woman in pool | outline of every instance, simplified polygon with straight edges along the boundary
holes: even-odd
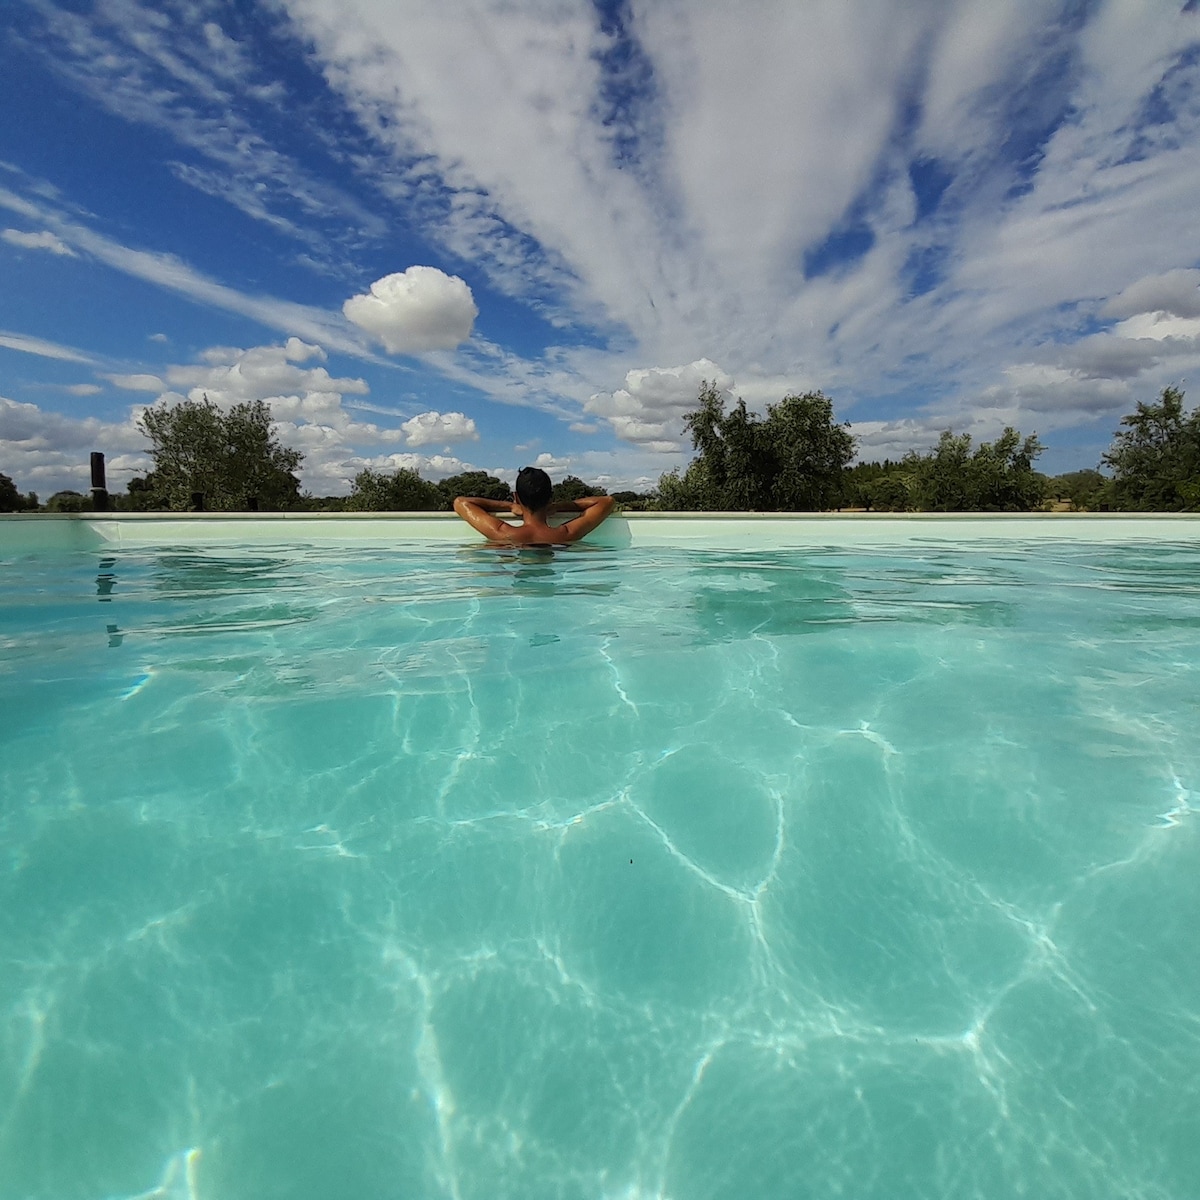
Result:
[[[459,497],[454,500],[454,511],[485,537],[497,543],[513,545],[549,545],[570,543],[580,539],[600,525],[613,510],[615,503],[610,496],[590,497],[556,503],[552,501],[552,483],[547,473],[538,468],[524,467],[518,475],[512,501],[498,501],[479,498]],[[576,513],[563,524],[552,526],[548,523],[550,515],[567,512]],[[522,525],[511,525],[494,514],[509,511],[522,519]]]

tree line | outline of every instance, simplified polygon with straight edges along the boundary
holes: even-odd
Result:
[[[936,446],[889,461],[852,464],[858,444],[847,423],[836,423],[831,401],[818,391],[786,396],[759,417],[740,398],[729,407],[714,384],[705,381],[684,423],[696,455],[685,470],[667,472],[653,492],[615,491],[614,498],[626,508],[665,511],[817,511],[846,508],[874,511],[1032,511],[1056,500],[1076,510],[1200,511],[1200,407],[1185,414],[1181,389],[1167,386],[1155,403],[1140,403],[1125,417],[1101,463],[1110,473],[1087,469],[1048,478],[1033,467],[1044,448],[1037,437],[1008,428],[994,441],[973,445],[970,435],[945,431]],[[508,500],[511,484],[482,471],[471,471],[433,482],[410,469],[358,472],[349,497],[316,497],[302,493],[297,471],[305,455],[279,442],[265,401],[238,404],[224,411],[206,398],[148,408],[138,425],[149,441],[153,470],[130,481],[126,495],[112,497],[114,509],[179,511],[202,506],[205,510],[449,511],[457,494]],[[92,501],[77,491],[58,492],[41,506],[35,493],[21,494],[12,479],[0,472],[0,512],[88,510]],[[554,486],[555,501],[605,494],[604,490],[571,475]]]
[[[729,410],[715,386],[705,381],[685,422],[696,455],[685,471],[663,474],[652,507],[673,511],[816,511],[847,508],[889,512],[1035,511],[1057,501],[1077,511],[1200,511],[1200,407],[1185,415],[1182,390],[1168,386],[1155,403],[1137,402],[1134,413],[1124,416],[1102,463],[1111,473],[1088,469],[1048,478],[1033,466],[1045,448],[1035,435],[1025,436],[1009,426],[995,441],[972,445],[971,435],[947,430],[931,450],[909,452],[899,460],[851,464],[858,444],[848,425],[835,423],[831,401],[819,391],[787,396],[758,417],[739,398]]]

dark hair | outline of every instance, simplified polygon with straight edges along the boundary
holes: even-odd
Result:
[[[539,468],[533,467],[523,467],[517,477],[515,491],[518,500],[524,507],[536,512],[549,505],[552,498],[552,483],[547,473]]]

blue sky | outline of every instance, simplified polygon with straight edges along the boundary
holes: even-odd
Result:
[[[759,409],[791,391],[825,390],[871,460],[929,446],[946,427],[988,440],[1009,423],[1043,438],[1047,471],[1095,466],[1123,412],[1194,373],[1200,353],[1200,5],[1162,0],[1058,3],[999,0],[788,0],[732,5],[679,0],[264,1],[8,0],[0,19],[0,470],[41,495],[87,484],[88,451],[105,450],[113,488],[149,466],[136,418],[147,404],[206,394],[220,404],[267,399],[286,442],[304,451],[303,485],[316,494],[346,493],[357,470],[414,466],[430,479],[475,466],[509,476],[528,462],[616,487],[645,487],[689,457],[680,422],[705,377]]]

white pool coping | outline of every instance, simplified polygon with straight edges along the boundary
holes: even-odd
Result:
[[[870,513],[632,513],[614,515],[585,540],[591,544],[610,547],[667,546],[722,549],[763,549],[935,542],[972,543],[977,541],[1051,539],[1092,543],[1143,541],[1200,542],[1200,514],[1070,513],[1005,514],[951,513],[878,514]],[[87,513],[79,514],[0,514],[0,558],[58,549],[98,549],[122,546],[152,547],[287,544],[362,543],[418,547],[427,543],[484,544],[483,539],[452,513]]]

